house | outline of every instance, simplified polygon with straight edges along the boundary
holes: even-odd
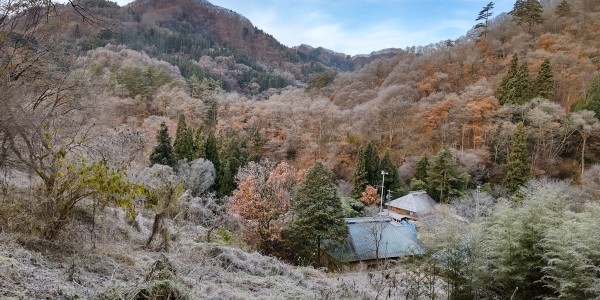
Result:
[[[417,233],[414,225],[402,225],[389,218],[379,217],[351,218],[344,219],[348,228],[348,237],[342,244],[337,246],[334,250],[324,251],[322,258],[321,265],[326,266],[331,270],[340,270],[344,268],[355,268],[361,263],[365,264],[369,267],[376,266],[388,260],[411,255],[421,255],[425,252],[417,239]]]
[[[434,208],[437,204],[427,193],[428,192],[420,190],[418,191],[411,191],[409,194],[386,203],[387,209],[383,211],[380,215],[390,218],[399,222],[402,218],[406,218],[414,220],[417,220],[419,215],[424,215],[433,212]]]

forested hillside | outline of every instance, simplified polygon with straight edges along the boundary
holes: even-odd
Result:
[[[600,2],[593,0],[549,1],[517,0],[511,12],[494,12],[494,3],[474,5],[473,29],[458,39],[353,57],[309,45],[287,48],[239,14],[201,0],[137,0],[123,7],[105,0],[74,0],[69,2],[0,0],[0,189],[0,297],[24,298],[175,299],[283,299],[378,299],[382,298],[433,299],[557,298],[584,299],[600,297],[597,271],[600,265],[600,207]],[[416,189],[424,189],[441,205],[432,216],[419,220],[418,230],[426,255],[391,261],[384,269],[326,274],[321,268],[320,253],[349,234],[340,218],[375,215],[380,199],[392,199]]]

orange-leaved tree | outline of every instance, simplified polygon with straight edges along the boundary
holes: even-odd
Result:
[[[296,170],[288,164],[283,162],[275,166],[271,163],[267,162],[256,163],[251,161],[246,168],[241,169],[237,175],[238,187],[233,193],[232,199],[228,206],[229,212],[234,215],[238,215],[244,220],[243,239],[251,246],[264,253],[273,253],[282,239],[281,234],[285,225],[287,214],[292,204],[296,183]]]
[[[370,185],[367,185],[364,191],[362,192],[360,200],[366,205],[368,206],[370,205],[379,204],[380,200],[378,196],[376,188]]]

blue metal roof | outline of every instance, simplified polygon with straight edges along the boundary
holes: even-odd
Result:
[[[382,259],[395,258],[410,255],[421,255],[425,253],[417,238],[416,228],[412,225],[401,225],[393,223],[388,220],[365,222],[347,223],[349,234],[347,239],[344,245],[329,253],[341,262],[348,262],[368,260],[372,260],[378,258]],[[378,255],[376,255],[377,241],[379,241]]]

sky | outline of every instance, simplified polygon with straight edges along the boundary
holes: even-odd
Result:
[[[455,39],[467,33],[476,23],[477,15],[490,0],[208,0],[213,4],[230,9],[248,18],[256,27],[273,36],[284,45],[291,47],[306,44],[316,47],[322,47],[350,55],[365,54],[388,48],[402,48],[429,44],[449,39]],[[495,0],[494,16],[512,9],[515,0]],[[119,5],[123,5],[132,1],[118,0]]]

